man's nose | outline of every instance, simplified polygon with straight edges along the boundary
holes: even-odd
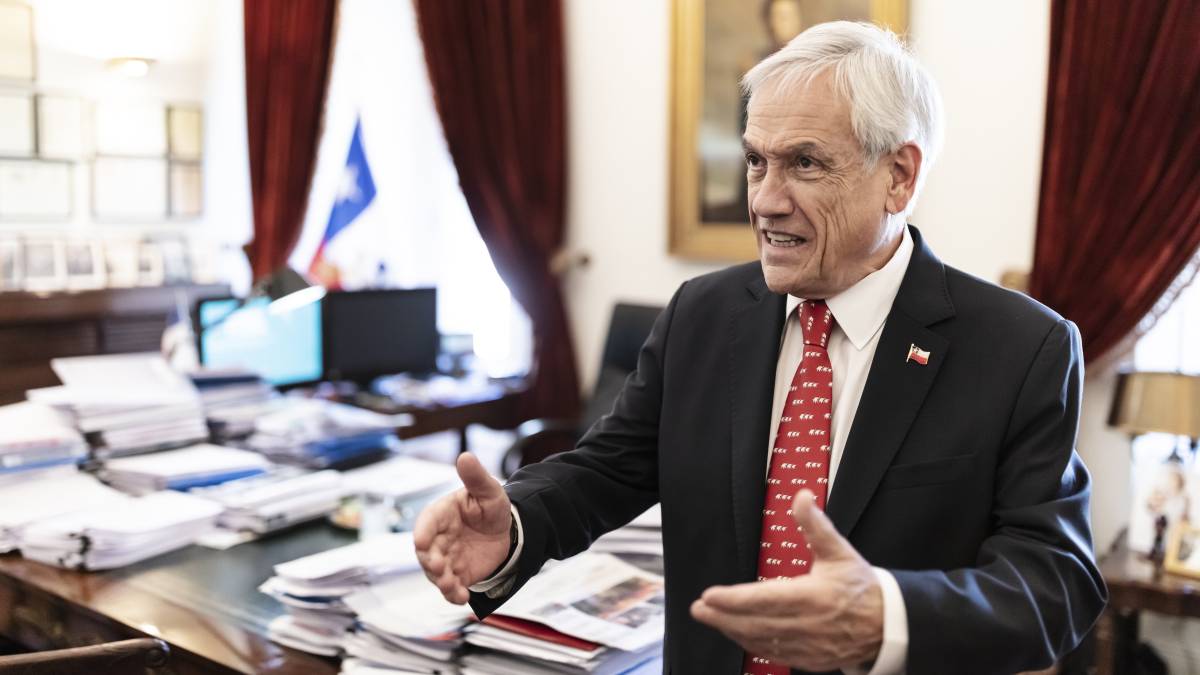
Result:
[[[790,215],[793,209],[793,204],[786,188],[786,180],[782,170],[770,167],[759,186],[753,192],[753,197],[750,204],[751,215],[753,220],[778,218]]]

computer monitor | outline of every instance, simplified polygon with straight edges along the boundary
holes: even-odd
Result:
[[[366,382],[376,377],[401,373],[428,374],[436,371],[436,363],[439,347],[436,288],[374,290],[328,293],[322,303],[325,369],[326,378]]]
[[[209,368],[243,368],[257,373],[276,387],[318,382],[323,376],[323,360],[321,326],[321,302],[317,300],[297,304],[293,302],[272,302],[267,296],[244,300],[229,298],[200,300],[196,306],[195,322],[200,363]]]

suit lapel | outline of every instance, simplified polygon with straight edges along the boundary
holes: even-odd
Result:
[[[950,348],[949,341],[927,327],[955,315],[946,286],[944,267],[924,243],[915,226],[911,231],[914,241],[913,255],[895,301],[885,323],[825,511],[842,535],[850,534],[895,456],[924,401]],[[930,353],[926,366],[908,358],[910,347],[915,346]]]
[[[765,485],[768,439],[776,366],[782,332],[786,304],[784,296],[769,292],[762,277],[758,276],[747,288],[746,304],[733,313],[730,326],[731,344],[731,487],[736,549],[738,557],[738,572],[741,582],[755,579]]]

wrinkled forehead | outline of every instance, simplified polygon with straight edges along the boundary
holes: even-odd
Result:
[[[834,90],[831,74],[823,72],[811,78],[797,78],[775,77],[764,82],[751,96],[747,109],[747,140],[761,136],[763,141],[770,141],[773,137],[816,134],[827,143],[850,146],[861,149],[853,130],[849,104]]]

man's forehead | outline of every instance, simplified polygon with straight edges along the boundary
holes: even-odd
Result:
[[[748,145],[765,144],[775,145],[780,144],[791,145],[805,137],[822,145],[858,144],[853,134],[848,105],[835,93],[825,77],[819,76],[810,82],[767,83],[754,94],[747,109],[747,125],[744,140]]]

